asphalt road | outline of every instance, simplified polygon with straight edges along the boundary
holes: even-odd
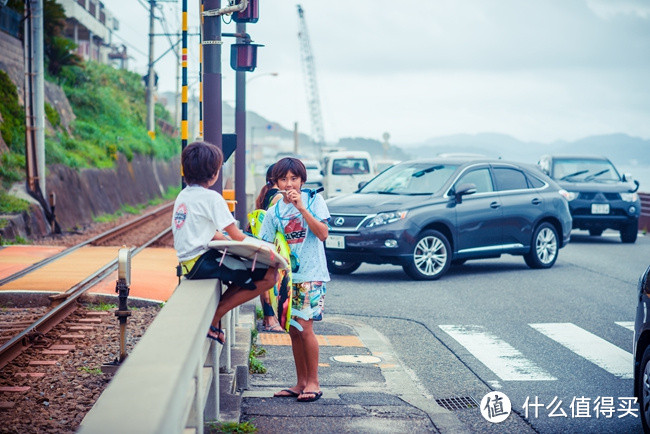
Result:
[[[452,269],[437,282],[410,281],[400,267],[365,265],[349,276],[334,276],[328,285],[327,312],[359,318],[386,335],[406,367],[410,369],[425,393],[434,398],[472,397],[479,402],[491,389],[505,393],[512,403],[513,414],[503,423],[489,424],[475,411],[459,410],[454,414],[474,432],[521,432],[522,427],[543,433],[566,432],[641,432],[637,405],[631,405],[631,414],[625,410],[633,393],[632,356],[633,325],[637,299],[636,288],[639,277],[650,263],[650,236],[640,236],[635,244],[621,244],[618,233],[608,231],[601,237],[590,238],[586,232],[574,231],[571,243],[561,251],[556,264],[549,270],[528,269],[521,257],[507,255],[497,259],[471,261]]]

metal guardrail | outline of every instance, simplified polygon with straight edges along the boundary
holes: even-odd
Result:
[[[231,347],[235,344],[234,327],[238,310],[225,316],[222,323],[227,325],[227,341],[223,347],[205,336],[219,301],[221,284],[217,279],[197,280],[183,279],[175,291],[88,414],[81,423],[78,433],[107,433],[124,432],[177,434],[188,430],[198,433],[203,433],[204,420],[219,420],[219,363],[221,352],[225,351],[225,368],[229,371]]]
[[[639,197],[641,202],[641,214],[639,220],[639,231],[646,232],[650,231],[650,193],[639,193]]]

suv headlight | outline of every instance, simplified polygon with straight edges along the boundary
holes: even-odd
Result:
[[[564,197],[567,201],[571,201],[575,199],[579,196],[579,193],[577,192],[570,192],[563,189],[561,189],[558,191],[560,195]]]
[[[639,198],[637,193],[620,193],[621,198],[623,201],[630,202],[634,202],[638,201]]]
[[[393,212],[386,212],[377,214],[365,227],[372,227],[386,224],[394,222],[402,219],[406,217],[408,211],[397,211]]]

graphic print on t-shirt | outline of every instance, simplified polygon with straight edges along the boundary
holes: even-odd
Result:
[[[291,218],[284,228],[285,236],[286,240],[288,244],[294,244],[301,243],[305,240],[306,232],[302,218]]]
[[[182,202],[177,209],[174,214],[174,224],[176,229],[180,229],[183,225],[184,224],[187,217],[187,209],[186,205]]]

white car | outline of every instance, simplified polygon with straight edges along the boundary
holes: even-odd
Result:
[[[303,160],[302,161],[305,166],[307,173],[307,180],[304,186],[306,188],[317,189],[323,186],[323,172],[320,163],[316,160]]]

